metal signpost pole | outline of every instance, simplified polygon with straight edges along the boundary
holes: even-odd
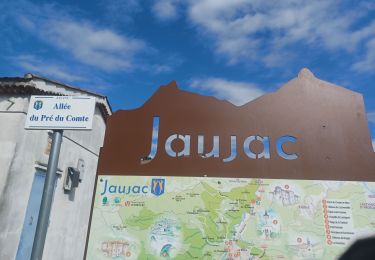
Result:
[[[53,197],[56,175],[61,144],[62,142],[62,130],[54,130],[51,149],[49,157],[46,177],[45,181],[40,209],[32,251],[31,260],[41,260],[43,252],[47,230],[48,229],[49,219]]]

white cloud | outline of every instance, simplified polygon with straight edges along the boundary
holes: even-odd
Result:
[[[158,0],[160,1],[155,1],[155,2],[152,8],[153,13],[158,19],[166,21],[167,20],[171,20],[176,18],[178,14],[177,9],[177,1],[171,0]]]
[[[374,152],[375,152],[375,139],[373,139],[372,142],[372,144]]]
[[[43,32],[43,37],[47,37],[48,41],[58,47],[66,50],[72,53],[76,59],[83,63],[107,70],[118,70],[129,69],[132,65],[132,60],[133,56],[145,48],[145,43],[140,40],[126,37],[108,29],[97,28],[90,24],[69,20],[61,20],[59,21],[50,21]]]
[[[363,60],[359,61],[354,64],[353,65],[353,69],[357,71],[364,72],[373,72],[375,67],[375,38],[374,38],[366,44],[367,50],[365,57],[364,56]]]
[[[43,41],[53,47],[62,51],[64,55],[77,61],[84,64],[107,71],[120,71],[138,69],[142,66],[141,58],[156,51],[144,41],[117,31],[109,27],[103,26],[91,21],[79,18],[79,16],[70,9],[67,9],[56,4],[35,5],[27,1],[22,1],[13,5],[9,4],[8,8],[10,13],[9,18],[14,19],[18,27]],[[21,6],[24,11],[20,14],[19,10]],[[119,4],[118,0],[115,5]]]
[[[367,115],[368,121],[375,124],[375,111],[371,112],[368,112]]]
[[[227,58],[229,62],[234,63],[248,59],[259,60],[270,66],[279,65],[282,58],[272,59],[273,55],[284,53],[286,57],[291,56],[286,50],[296,44],[303,44],[318,48],[323,48],[327,50],[335,50],[340,49],[350,52],[357,50],[361,44],[366,42],[375,35],[375,21],[356,27],[357,22],[367,14],[364,6],[359,7],[355,10],[342,8],[340,1],[332,0],[301,1],[297,0],[269,1],[256,0],[252,1],[242,0],[190,0],[188,8],[188,14],[190,19],[205,35],[209,35],[215,42],[215,51]],[[357,66],[367,67],[367,59],[366,64]]]
[[[50,77],[52,78],[70,82],[79,81],[86,81],[86,79],[80,76],[76,75],[67,69],[63,67],[53,63],[42,61],[34,56],[28,55],[19,55],[21,56],[11,58],[15,64],[28,72],[42,76]]]
[[[244,104],[266,93],[254,84],[243,82],[232,81],[220,78],[208,78],[206,79],[196,79],[191,82],[191,87],[207,91],[218,98],[227,100],[234,104],[239,106]]]

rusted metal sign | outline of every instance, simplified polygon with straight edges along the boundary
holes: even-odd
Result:
[[[362,95],[346,89],[315,78],[311,72],[305,69],[299,73],[298,77],[287,83],[277,91],[260,97],[240,107],[234,106],[228,102],[179,90],[175,82],[162,87],[140,108],[126,111],[121,110],[113,114],[108,120],[105,141],[100,154],[98,174],[116,175],[177,176],[196,176],[289,179],[375,181],[375,154],[373,150]]]

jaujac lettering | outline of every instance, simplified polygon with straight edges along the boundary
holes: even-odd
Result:
[[[243,153],[250,159],[271,159],[270,151],[271,141],[268,136],[254,135],[250,135],[244,139],[242,146]],[[191,139],[194,138],[190,135],[172,134],[164,141],[164,146],[166,154],[171,157],[181,157],[190,156],[191,152]],[[205,136],[201,135],[196,136],[198,142],[197,151],[201,158],[220,158],[220,136],[212,136],[212,149],[208,152],[204,151]],[[286,160],[294,160],[298,158],[297,153],[288,153],[284,151],[283,146],[285,143],[290,142],[294,143],[297,142],[297,138],[289,135],[283,135],[276,139],[275,145],[278,156]],[[149,154],[141,159],[142,163],[146,157],[148,162],[155,158],[158,150],[159,142],[158,134],[159,130],[159,117],[154,117],[153,119],[152,142],[150,146],[151,148]],[[221,160],[224,162],[234,161],[237,156],[237,136],[230,136],[230,154]],[[256,153],[250,149],[253,142],[260,142],[263,148],[260,153]],[[177,139],[183,142],[183,149],[179,151],[174,151],[172,145]]]
[[[142,194],[140,193],[146,194],[148,193],[149,187],[146,185],[141,186],[137,185],[132,185],[134,186],[128,185],[130,186],[120,185],[112,185],[108,183],[108,180],[105,180],[103,189],[101,193],[101,195],[103,195],[107,193],[130,194]]]

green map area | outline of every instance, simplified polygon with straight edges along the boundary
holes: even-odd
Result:
[[[355,239],[375,234],[375,183],[363,182],[288,180],[187,177],[104,176],[99,176],[97,184],[87,251],[87,259],[309,259],[336,259]]]

